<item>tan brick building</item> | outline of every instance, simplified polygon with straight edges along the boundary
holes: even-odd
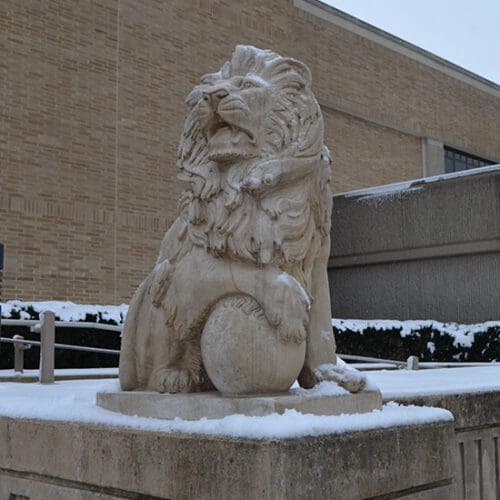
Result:
[[[244,42],[304,60],[312,70],[315,91],[326,119],[326,142],[334,155],[334,189],[338,192],[444,172],[444,145],[500,163],[500,86],[493,83],[314,0],[98,0],[3,0],[0,6],[0,241],[5,244],[4,299],[68,299],[80,302],[115,303],[126,301],[154,262],[161,237],[173,219],[178,191],[175,176],[176,149],[185,113],[184,98],[201,74],[215,70],[228,58],[235,44]]]

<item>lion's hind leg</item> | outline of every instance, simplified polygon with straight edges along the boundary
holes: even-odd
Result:
[[[168,361],[160,363],[151,375],[149,386],[150,389],[163,393],[183,393],[207,391],[214,388],[207,375],[202,362],[199,338],[185,340],[172,340],[170,343]]]

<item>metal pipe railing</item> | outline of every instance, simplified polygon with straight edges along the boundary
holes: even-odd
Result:
[[[122,328],[122,325],[113,325],[102,323],[82,322],[60,321],[55,321],[55,327],[57,328],[66,327],[73,328],[94,329],[121,332]],[[2,319],[1,322],[3,326],[25,326],[30,327],[31,331],[36,332],[40,331],[39,325],[41,321],[37,320],[9,319]]]
[[[14,344],[15,350],[15,371],[22,372],[24,363],[24,351],[32,346],[39,346],[41,350],[40,373],[39,379],[41,383],[51,383],[54,379],[54,349],[61,349],[104,354],[120,355],[120,350],[55,343],[55,328],[64,327],[107,330],[122,332],[122,325],[111,325],[99,323],[58,321],[54,321],[54,313],[47,311],[41,314],[41,321],[33,320],[18,320],[6,319],[2,320],[2,324],[8,326],[29,326],[31,331],[41,333],[41,341],[25,340],[22,336],[16,335],[12,339],[0,337],[0,342]],[[391,364],[397,367],[413,370],[457,366],[475,366],[496,365],[500,363],[490,362],[458,363],[448,362],[420,362],[416,356],[410,356],[406,361],[402,361],[372,357],[336,353],[344,360]]]
[[[58,349],[62,349],[79,351],[100,353],[107,354],[114,354],[119,355],[121,351],[117,350],[91,347],[74,345],[54,343],[54,348]],[[40,341],[10,338],[1,338],[0,342],[15,344],[19,344],[40,346],[42,344]]]
[[[373,362],[378,363],[390,363],[398,366],[407,367],[408,360],[404,362],[403,361],[399,361],[387,359],[370,357],[355,355],[350,355],[337,353],[338,356],[343,359],[353,361]]]
[[[33,320],[4,320],[4,325],[29,326],[31,331],[40,332],[40,341],[26,340],[20,336],[15,336],[11,339],[0,337],[0,342],[9,343],[14,344],[15,352],[15,361],[14,368],[16,372],[22,373],[24,368],[24,351],[32,346],[40,346],[40,358],[39,381],[43,384],[49,384],[54,382],[54,357],[55,349],[61,349],[105,354],[120,355],[120,350],[55,343],[55,327],[70,327],[101,329],[100,326],[106,326],[105,330],[121,331],[121,327],[116,325],[104,325],[84,322],[80,323],[76,323],[55,321],[55,314],[51,311],[43,311],[40,316],[40,322]]]

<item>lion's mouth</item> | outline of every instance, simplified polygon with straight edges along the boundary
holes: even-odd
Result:
[[[247,128],[230,123],[221,118],[216,112],[212,117],[205,127],[205,133],[208,142],[216,135],[220,133],[223,134],[227,134],[230,136],[235,137],[240,134],[243,133],[248,136],[248,137],[253,144],[255,141],[254,134],[249,130]]]

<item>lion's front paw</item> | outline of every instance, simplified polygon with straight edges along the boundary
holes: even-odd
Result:
[[[202,391],[207,389],[207,379],[193,370],[183,369],[163,369],[156,372],[153,379],[153,389],[161,393],[185,393]]]
[[[307,330],[305,324],[299,321],[295,320],[283,319],[277,328],[278,337],[281,341],[285,343],[292,342],[299,344],[306,340],[307,334]]]
[[[282,177],[282,167],[280,163],[272,163],[267,163],[259,164],[251,170],[247,176],[243,181],[241,185],[242,189],[252,194],[258,194],[268,189],[270,189],[278,185]]]
[[[307,294],[296,279],[286,273],[281,273],[276,280],[275,287],[271,287],[269,291],[269,298],[266,302],[265,311],[270,321],[277,329],[279,339],[284,342],[291,342],[300,343],[306,340],[309,317],[310,302]]]
[[[366,379],[362,374],[355,370],[346,368],[333,364],[324,364],[319,366],[313,371],[318,383],[322,381],[331,381],[335,382],[340,386],[352,393],[357,393],[364,389],[366,385]]]

